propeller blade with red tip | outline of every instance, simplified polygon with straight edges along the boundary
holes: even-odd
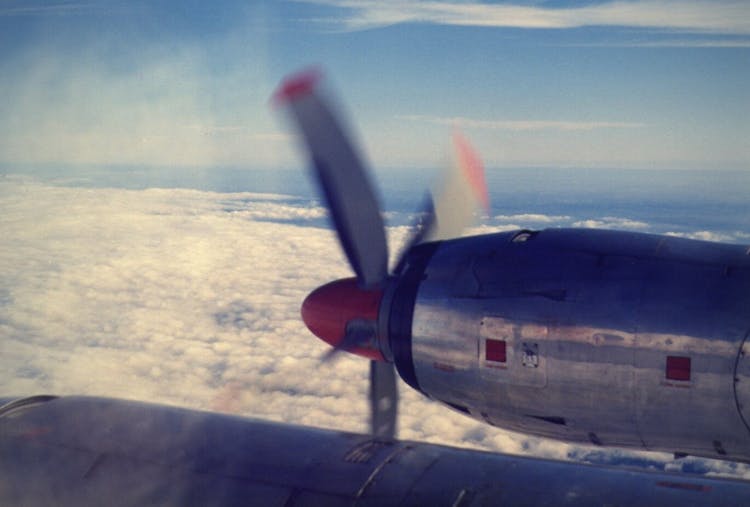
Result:
[[[457,129],[453,134],[454,161],[444,172],[439,185],[427,194],[419,220],[413,227],[413,234],[402,251],[394,273],[400,273],[407,254],[412,247],[424,242],[458,237],[463,231],[475,221],[477,211],[489,212],[490,207],[483,165],[481,160],[468,141]]]
[[[483,165],[480,159],[468,141],[457,129],[453,134],[454,161],[445,174],[440,188],[433,192],[433,198],[434,222],[428,233],[424,236],[423,241],[431,241],[458,237],[465,229],[475,221],[475,213],[479,210],[489,211],[489,201]]]
[[[377,332],[377,322],[383,287],[387,279],[388,254],[384,227],[379,206],[365,168],[333,109],[319,88],[320,72],[314,70],[301,73],[284,80],[275,95],[275,103],[286,105],[294,119],[311,159],[319,186],[324,197],[343,249],[357,278],[339,280],[316,289],[305,300],[302,306],[302,317],[308,328],[319,337],[333,346],[326,358],[332,357],[340,351],[348,351],[370,358],[370,376],[371,434],[378,439],[391,439],[395,436],[397,395],[394,365],[385,362],[379,347]]]
[[[326,357],[332,357],[342,350],[371,358],[370,375],[371,432],[376,439],[392,439],[396,429],[397,390],[394,366],[386,362],[380,347],[382,337],[378,336],[378,320],[384,285],[388,277],[388,257],[384,226],[376,197],[365,168],[341,123],[319,86],[320,71],[308,70],[284,80],[275,95],[275,101],[288,107],[312,161],[319,186],[325,199],[343,249],[357,277],[333,282],[316,289],[305,300],[302,307],[303,320],[310,330],[333,347]],[[453,137],[456,163],[453,171],[446,174],[441,189],[428,199],[423,225],[416,227],[396,270],[397,275],[409,249],[420,242],[456,237],[470,224],[478,207],[489,207],[482,163],[465,138],[456,132]]]
[[[387,278],[388,253],[384,227],[378,203],[366,170],[351,141],[320,87],[321,73],[316,70],[308,70],[293,76],[284,81],[275,94],[275,103],[287,106],[294,119],[309,154],[319,186],[325,199],[343,249],[362,288],[369,289],[381,286]]]

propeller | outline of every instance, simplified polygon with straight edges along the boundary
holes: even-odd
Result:
[[[360,286],[365,290],[383,285],[387,275],[388,254],[384,227],[380,209],[366,171],[341,125],[323,95],[317,92],[317,84],[322,74],[315,68],[293,76],[283,83],[275,95],[277,103],[287,103],[309,152],[320,189],[325,198],[342,247],[356,275]]]
[[[441,188],[428,198],[423,223],[416,226],[407,247],[402,253],[393,276],[388,275],[388,251],[384,225],[374,188],[369,179],[368,172],[352,142],[321,86],[322,74],[318,69],[309,69],[285,79],[274,94],[274,102],[289,112],[310,159],[314,175],[327,206],[341,245],[356,277],[334,281],[315,289],[303,302],[301,312],[304,321],[311,332],[333,346],[323,359],[328,360],[343,351],[354,353],[371,359],[369,391],[371,411],[371,433],[375,439],[389,440],[395,437],[397,412],[397,396],[396,375],[387,343],[388,337],[379,335],[378,330],[388,328],[379,321],[387,318],[389,309],[380,307],[388,281],[397,280],[410,248],[423,241],[455,237],[471,221],[478,202],[486,207],[488,202],[482,165],[465,139],[459,133],[454,133],[456,160],[453,171],[445,175]]]

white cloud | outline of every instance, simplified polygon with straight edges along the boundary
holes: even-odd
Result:
[[[604,217],[600,219],[588,219],[574,222],[572,227],[610,229],[645,229],[649,228],[649,224],[641,221],[618,217]]]
[[[6,248],[0,248],[0,395],[25,395],[41,393],[84,394],[128,398],[227,412],[279,421],[366,432],[368,416],[366,397],[368,363],[348,354],[333,363],[323,364],[318,360],[328,347],[308,333],[299,317],[299,305],[308,292],[324,282],[351,275],[331,230],[266,221],[281,218],[296,220],[302,213],[286,196],[245,193],[222,194],[189,190],[152,189],[143,191],[54,187],[23,178],[0,178],[0,228]],[[500,451],[564,458],[576,447],[499,430],[469,419],[428,400],[401,383],[400,437]],[[410,231],[399,226],[388,231],[393,252]],[[482,225],[468,232],[486,232],[492,229]]]
[[[404,115],[397,118],[412,121],[416,121],[467,129],[505,130],[520,131],[550,130],[573,131],[589,131],[597,129],[628,128],[639,128],[647,126],[641,123],[608,121],[538,120],[484,120],[461,117],[445,117],[426,115]]]
[[[307,0],[312,3],[347,9],[336,21],[348,30],[361,30],[405,23],[420,23],[446,25],[523,28],[532,29],[563,29],[593,26],[610,26],[669,29],[690,32],[705,32],[735,34],[750,34],[750,18],[747,3],[739,0],[727,0],[714,2],[703,0],[691,0],[685,1],[667,0],[608,1],[581,6],[549,7],[519,3],[492,3],[453,1],[437,1],[323,0]]]
[[[513,221],[537,223],[550,223],[568,221],[572,217],[566,216],[538,214],[516,214],[512,215],[497,215],[493,217],[495,220],[502,221]]]
[[[729,242],[736,241],[742,237],[738,234],[736,237],[725,234],[708,231],[680,232],[675,232],[671,231],[665,233],[666,235],[698,240],[718,242]]]
[[[367,362],[348,355],[331,364],[319,363],[327,346],[309,334],[299,318],[299,305],[310,290],[330,280],[351,274],[330,230],[269,222],[319,216],[323,210],[294,207],[283,195],[261,196],[249,193],[219,194],[186,190],[153,189],[141,191],[52,187],[17,178],[0,179],[0,229],[9,248],[0,250],[0,339],[4,345],[0,368],[0,392],[15,396],[43,392],[113,396],[227,411],[274,420],[367,432]],[[404,420],[418,420],[425,411],[454,429],[446,443],[460,443],[462,433],[477,424],[427,401],[405,387]],[[403,438],[424,437],[424,428],[402,423]],[[402,241],[409,228],[391,230],[392,245]]]
[[[495,233],[504,232],[522,229],[522,227],[516,224],[507,224],[497,225],[479,224],[479,225],[472,227],[467,228],[463,236],[486,234],[490,234]]]

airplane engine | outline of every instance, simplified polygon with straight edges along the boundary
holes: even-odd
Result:
[[[419,245],[410,252],[404,269],[385,291],[379,318],[381,342],[385,357],[393,360],[402,379],[422,393],[472,417],[503,428],[564,440],[750,461],[750,362],[745,353],[750,321],[750,257],[746,247],[627,232],[553,229],[470,237]]]
[[[372,435],[387,440],[395,436],[397,392],[392,362],[403,380],[418,391],[480,421],[520,432],[568,441],[688,454],[750,462],[750,348],[750,251],[747,247],[648,234],[587,229],[554,229],[459,237],[478,209],[487,211],[489,202],[482,163],[465,138],[454,134],[455,162],[441,189],[431,192],[402,254],[390,263],[380,207],[365,166],[319,83],[319,72],[310,70],[281,84],[275,98],[289,110],[308,154],[342,248],[356,277],[332,282],[313,291],[302,305],[302,318],[313,333],[333,346],[327,358],[345,350],[371,359],[370,391]]]

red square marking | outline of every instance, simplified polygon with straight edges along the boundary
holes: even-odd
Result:
[[[685,381],[689,381],[691,377],[691,361],[690,357],[678,356],[667,356],[666,363],[666,378],[672,380]]]
[[[485,357],[487,361],[501,362],[506,363],[506,341],[503,340],[487,339],[485,341]]]

